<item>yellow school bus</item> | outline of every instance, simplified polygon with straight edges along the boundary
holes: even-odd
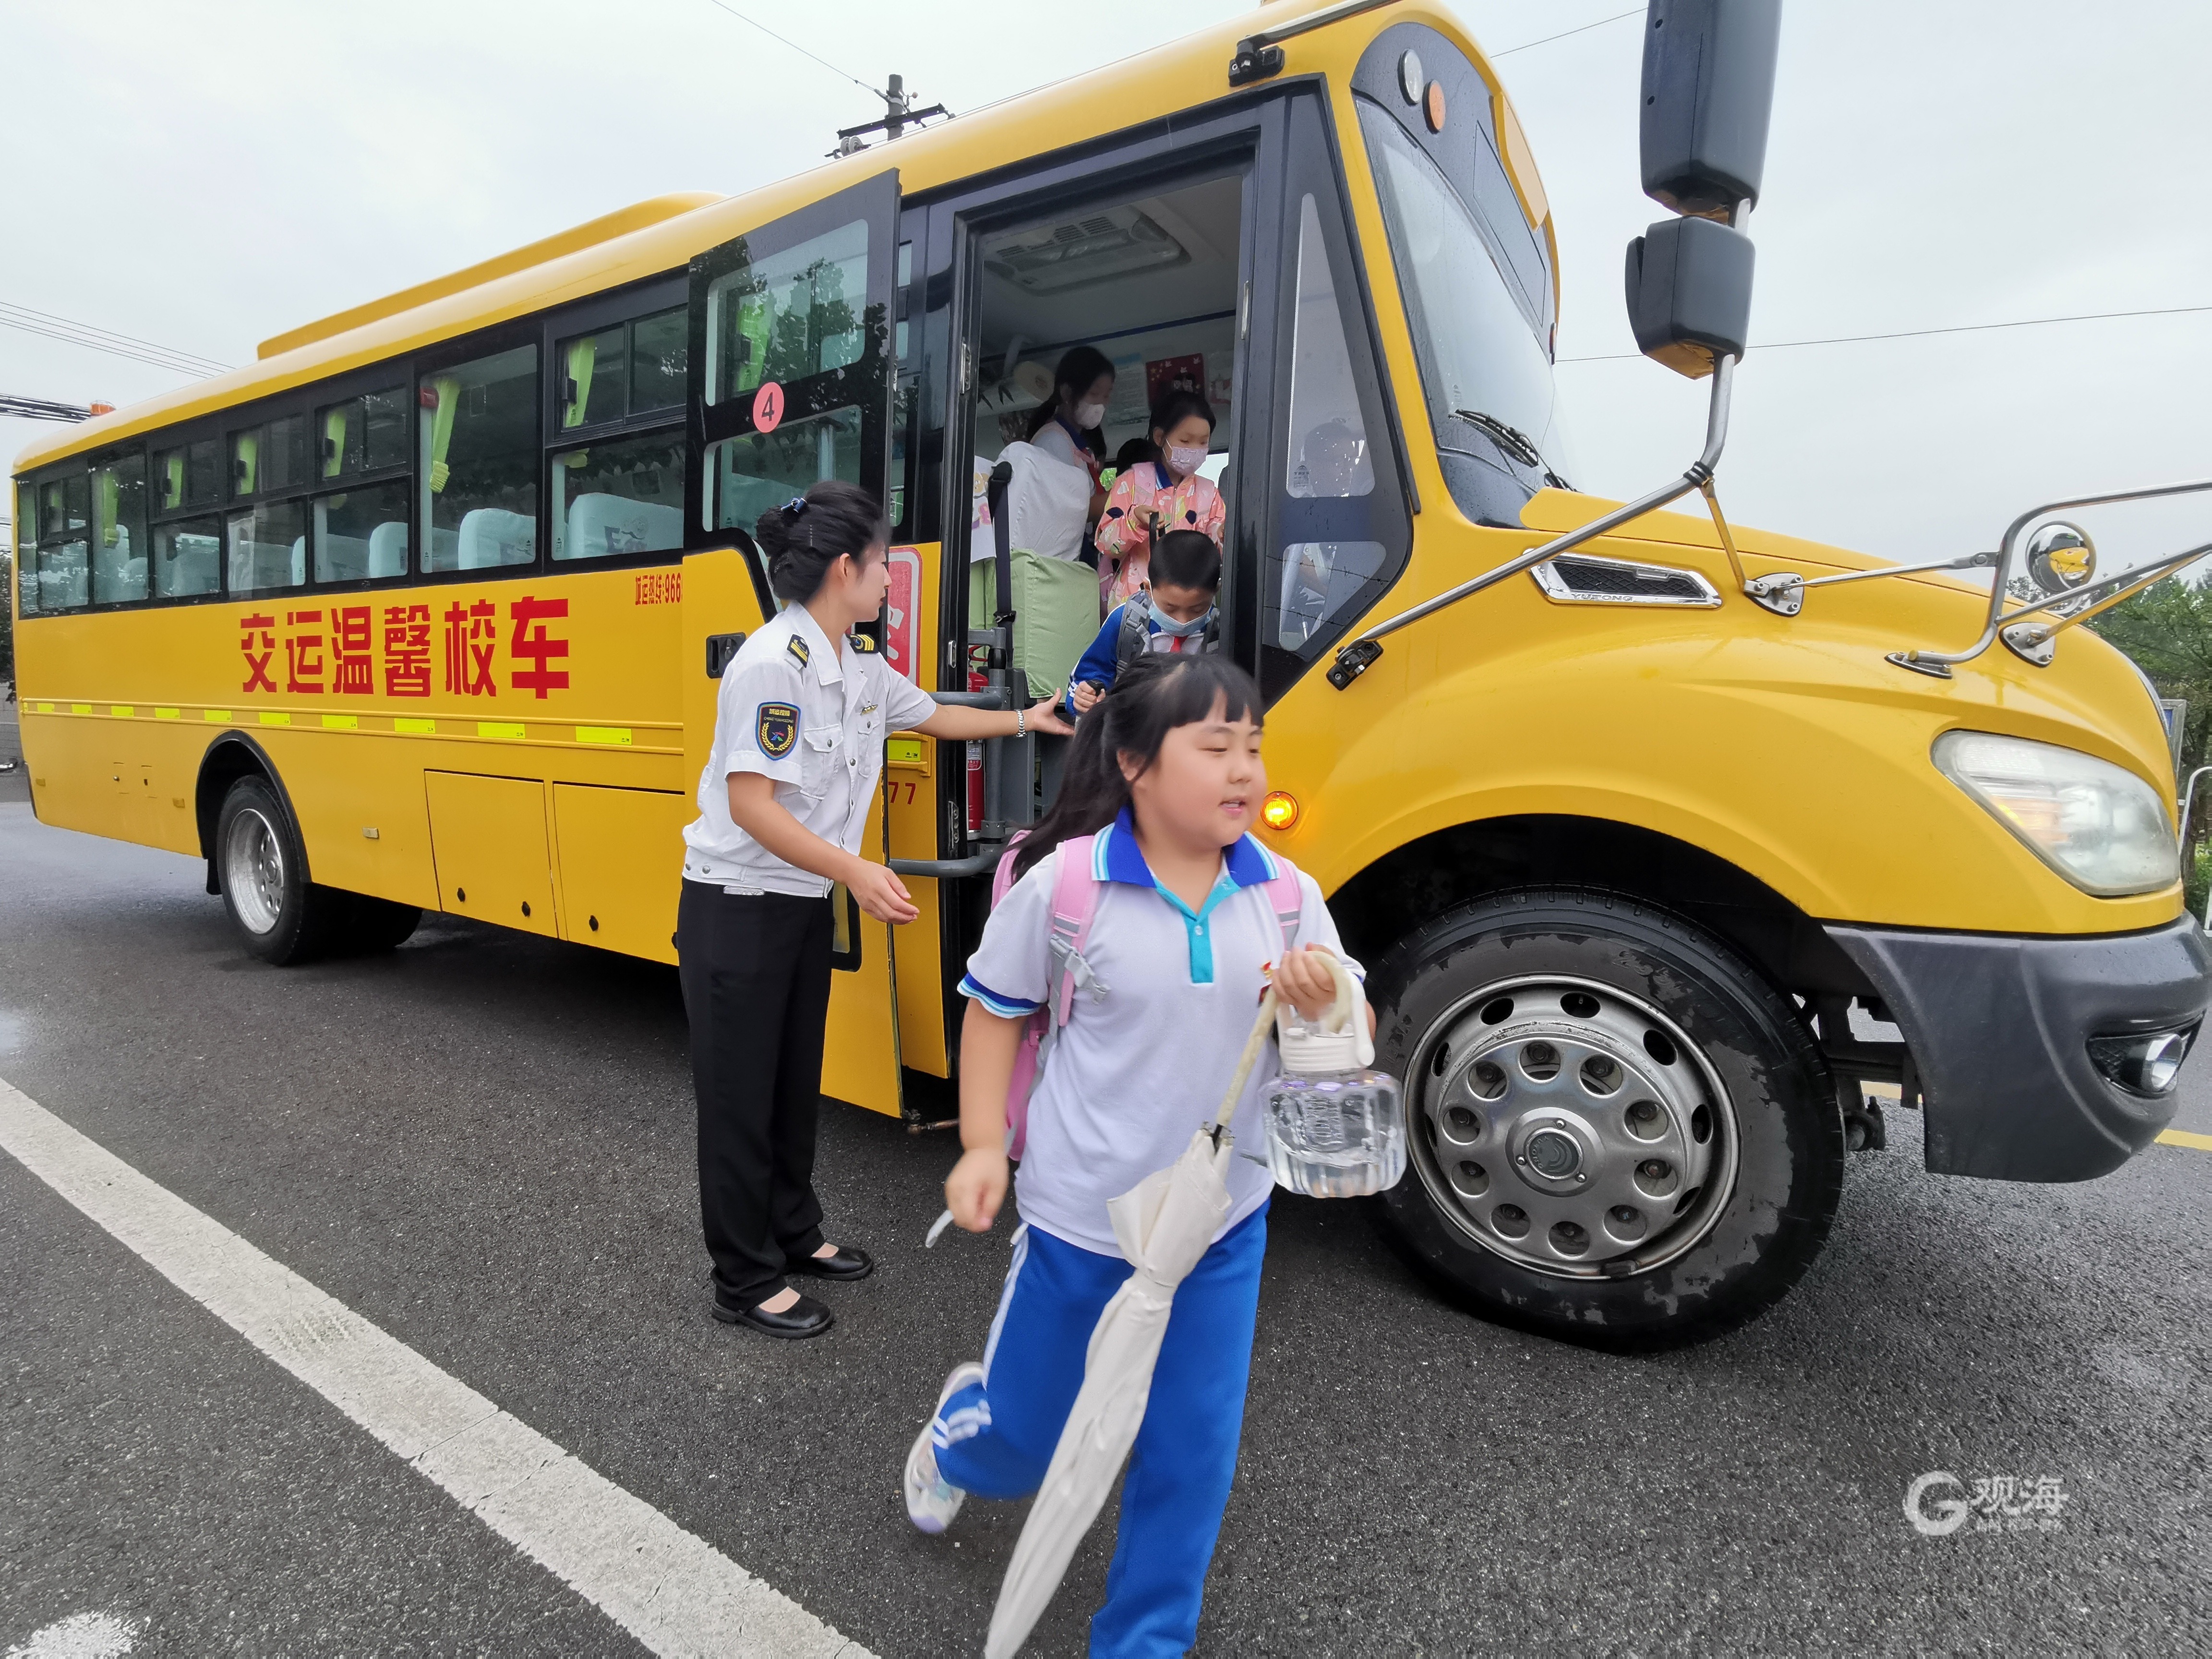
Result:
[[[2077,622],[2122,591],[2042,508],[2006,531],[1994,598],[1963,559],[1921,569],[1728,523],[1711,488],[1740,340],[1698,315],[1700,258],[1748,280],[1742,204],[1684,208],[1640,242],[1639,340],[1662,362],[1714,381],[1706,453],[1672,486],[1627,505],[1586,495],[1552,398],[1558,244],[1536,164],[1494,69],[1440,5],[1277,0],[1228,25],[738,196],[667,195],[264,342],[253,365],[70,429],[19,457],[15,625],[24,753],[41,820],[202,857],[246,948],[272,963],[396,945],[427,909],[665,962],[721,665],[774,605],[744,527],[805,483],[835,476],[880,492],[894,520],[893,592],[871,643],[947,699],[1018,693],[1003,619],[969,613],[975,487],[1036,400],[1035,367],[1088,343],[1117,363],[1109,443],[1143,432],[1149,388],[1182,377],[1211,396],[1227,523],[1223,638],[1267,699],[1268,836],[1319,882],[1371,978],[1386,1064],[1407,1079],[1412,1169],[1380,1210],[1411,1256],[1474,1310],[1577,1340],[1626,1346],[1686,1340],[1741,1323],[1785,1292],[1826,1237],[1850,1146],[1881,1138],[1874,1082],[1922,1110],[1933,1172],[2046,1182],[2106,1173],[2156,1136],[2207,1000],[2207,953],[2180,903],[2168,745],[2142,677]],[[921,919],[894,932],[850,912],[840,944],[826,1091],[919,1125],[951,1116],[961,969],[981,925],[995,850],[1037,807],[1033,752],[892,737],[872,843],[910,876]]]

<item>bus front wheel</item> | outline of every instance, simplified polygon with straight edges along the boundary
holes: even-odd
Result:
[[[1817,1049],[1790,1002],[1726,945],[1679,918],[1614,893],[1565,890],[1504,893],[1455,908],[1392,949],[1372,975],[1379,1066],[1406,1079],[1409,1171],[1383,1199],[1384,1216],[1411,1259],[1464,1306],[1500,1322],[1590,1346],[1636,1352],[1713,1337],[1754,1318],[1788,1291],[1825,1243],[1840,1194],[1845,1148],[1840,1115]]]
[[[308,882],[304,853],[290,820],[270,786],[262,777],[245,776],[233,783],[222,805],[216,828],[217,868],[227,912],[243,947],[254,957],[276,965],[290,965],[325,953],[339,940],[351,896]]]

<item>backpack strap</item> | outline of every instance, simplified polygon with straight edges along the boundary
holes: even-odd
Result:
[[[1117,668],[1124,667],[1146,653],[1150,633],[1151,608],[1141,593],[1133,593],[1121,608],[1122,620],[1115,641],[1115,658]]]
[[[1283,952],[1288,953],[1297,944],[1303,909],[1303,891],[1296,868],[1279,854],[1269,853],[1277,872],[1265,885],[1271,908],[1274,911],[1281,932]]]
[[[1102,1000],[1111,988],[1097,979],[1081,953],[1097,908],[1101,884],[1091,868],[1096,836],[1085,836],[1063,842],[1058,849],[1048,945],[1052,971],[1049,1009],[1051,1030],[1046,1039],[1047,1046],[1071,1014],[1076,993],[1082,991],[1093,1001]]]

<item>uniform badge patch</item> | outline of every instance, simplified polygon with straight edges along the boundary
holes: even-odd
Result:
[[[780,759],[792,751],[798,730],[799,711],[790,703],[770,702],[759,705],[757,720],[757,735],[760,749],[769,758]]]
[[[810,653],[806,643],[794,635],[787,640],[787,651],[798,665],[803,668],[808,665],[810,661]]]

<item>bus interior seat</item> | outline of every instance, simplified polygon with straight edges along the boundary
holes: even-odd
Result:
[[[683,544],[682,513],[679,508],[602,492],[588,492],[577,496],[568,509],[564,544],[557,556],[566,559],[580,559],[677,549]]]
[[[408,526],[404,521],[388,521],[374,526],[368,539],[367,574],[372,579],[398,576],[406,574]]]
[[[486,507],[470,510],[463,518],[457,534],[455,568],[470,569],[530,562],[535,556],[536,521],[533,517],[501,509]]]

